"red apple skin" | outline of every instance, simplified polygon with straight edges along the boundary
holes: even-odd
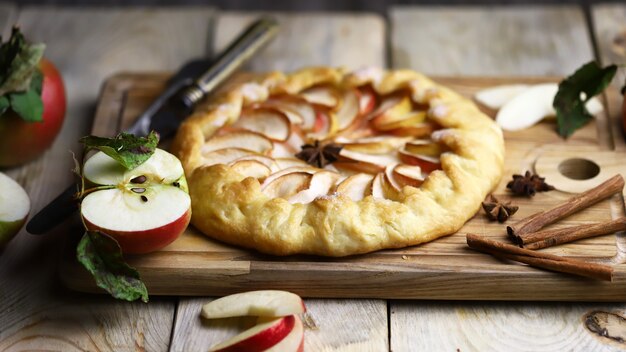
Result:
[[[191,218],[191,208],[185,214],[175,221],[169,224],[156,228],[150,230],[133,232],[134,231],[114,231],[107,229],[101,228],[88,221],[87,219],[83,218],[85,225],[89,231],[99,231],[107,234],[117,240],[124,254],[144,254],[156,251],[161,249],[168,245],[178,238],[186,230]]]
[[[50,147],[60,130],[62,126],[66,110],[66,98],[64,85],[60,73],[50,61],[43,59],[39,62],[39,67],[43,74],[42,95],[43,107],[43,121],[30,123],[25,121],[12,111],[8,111],[0,117],[0,167],[16,166],[32,160],[41,154]]]
[[[217,352],[260,352],[268,349],[280,342],[284,338],[292,331],[295,325],[295,317],[292,315],[284,318],[285,322],[274,327],[265,330],[227,347],[214,351]]]

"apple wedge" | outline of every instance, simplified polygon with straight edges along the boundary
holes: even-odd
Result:
[[[0,248],[5,245],[17,234],[24,224],[29,213],[31,204],[28,195],[21,185],[0,171]]]
[[[129,254],[138,254],[151,252],[163,248],[177,238],[187,228],[191,215],[191,204],[186,181],[181,163],[175,156],[160,149],[156,149],[154,154],[145,162],[133,170],[126,170],[116,161],[102,152],[97,153],[85,162],[84,171],[85,180],[97,187],[81,201],[80,212],[86,227],[93,231],[98,230],[115,238],[121,246],[123,252]]]
[[[374,176],[367,174],[363,173],[359,173],[348,177],[339,184],[336,189],[336,192],[344,194],[354,201],[358,201],[362,199],[369,194]]]
[[[279,342],[270,348],[265,351],[268,352],[304,352],[304,327],[302,322],[299,317],[294,315],[295,323],[294,321],[294,326],[290,333],[286,336]]]
[[[423,139],[417,139],[406,143],[404,149],[410,153],[423,155],[435,157],[439,157],[442,152],[442,148],[440,144],[435,142],[431,140]]]
[[[262,191],[270,198],[283,198],[288,199],[292,196],[310,187],[312,176],[310,173],[304,172],[292,172],[273,179],[273,180],[262,187]]]
[[[401,164],[396,166],[393,170],[393,174],[395,179],[399,184],[404,185],[415,187],[419,187],[424,182],[425,178],[420,167],[418,166],[414,166]]]
[[[369,173],[375,173],[384,171],[385,167],[390,164],[394,164],[399,162],[399,159],[394,155],[375,155],[351,151],[352,150],[342,149],[339,154],[341,158],[340,161],[333,164],[337,167],[342,168],[347,168]]]
[[[343,92],[343,97],[341,105],[335,113],[337,121],[338,126],[338,130],[343,130],[350,126],[355,120],[359,115],[359,103],[358,94],[355,89],[348,89]]]
[[[416,166],[419,166],[424,173],[429,173],[433,171],[441,168],[441,162],[439,158],[430,156],[415,154],[411,153],[404,149],[400,149],[399,154],[400,160],[405,164]]]
[[[259,133],[274,141],[285,141],[288,139],[291,132],[291,124],[289,118],[283,113],[276,109],[268,108],[259,108],[255,109],[248,109],[244,110],[239,118],[232,126],[233,127]]]
[[[294,329],[296,322],[295,316],[291,315],[289,316],[281,317],[258,324],[247,330],[231,338],[212,347],[209,351],[216,352],[234,352],[238,351],[247,352],[257,352],[266,351],[281,342]]]
[[[268,154],[273,149],[273,145],[272,141],[263,135],[255,132],[247,131],[233,131],[235,132],[215,136],[210,139],[203,145],[201,150],[203,154],[207,154],[213,151],[228,148],[239,148],[261,154]]]
[[[308,188],[297,193],[289,198],[289,202],[293,204],[297,203],[302,204],[310,203],[318,197],[327,195],[331,189],[335,186],[336,182],[340,179],[341,175],[337,173],[329,171],[321,171],[314,174],[311,179],[310,184]]]
[[[252,177],[262,181],[271,174],[271,169],[267,166],[261,162],[256,160],[238,160],[240,161],[235,161],[230,164],[232,170],[241,174],[246,177]]]
[[[203,164],[208,166],[216,164],[228,164],[236,160],[251,156],[260,155],[252,151],[239,148],[226,148],[216,150],[203,154]]]
[[[516,96],[528,89],[530,87],[524,84],[515,84],[513,85],[502,85],[489,88],[478,91],[474,96],[475,100],[485,106],[491,109],[496,110],[500,109],[505,104]]]
[[[319,105],[327,107],[334,107],[338,105],[341,101],[340,94],[335,88],[328,86],[317,86],[305,90],[299,93],[299,96],[308,102],[312,104]]]
[[[256,291],[251,291],[229,295],[212,301],[206,304],[202,308],[202,316],[207,319],[224,318],[243,316],[275,317],[280,317],[304,313],[306,310],[303,300],[297,295],[288,291],[274,290],[260,290]]]

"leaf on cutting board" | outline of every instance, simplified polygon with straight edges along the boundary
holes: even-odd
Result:
[[[117,161],[127,169],[133,169],[140,165],[150,158],[154,152],[159,142],[159,135],[152,130],[147,137],[138,137],[132,134],[122,133],[113,138],[108,138],[93,136],[87,136],[80,139],[80,142],[84,144],[87,149],[98,149]]]
[[[559,85],[558,91],[554,99],[553,104],[557,114],[558,132],[562,137],[567,138],[573,134],[575,130],[581,127],[594,117],[586,110],[585,103],[596,95],[600,93],[609,85],[617,70],[617,65],[611,65],[604,68],[600,67],[594,60],[582,66],[572,75],[563,80]]]
[[[87,231],[82,238],[77,247],[77,259],[92,275],[96,282],[97,286],[109,292],[114,298],[130,301],[134,301],[141,298],[142,302],[148,302],[148,294],[146,286],[141,280],[139,274],[136,269],[128,265],[123,258],[121,248],[115,239],[103,233],[96,231]]]

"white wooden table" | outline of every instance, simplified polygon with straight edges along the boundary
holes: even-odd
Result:
[[[305,65],[343,65],[354,69],[366,65],[405,67],[436,75],[565,75],[596,56],[604,62],[626,60],[611,43],[617,34],[626,30],[626,4],[592,6],[593,27],[589,27],[582,8],[574,6],[526,7],[430,7],[404,6],[390,8],[387,21],[377,15],[337,13],[278,14],[283,33],[247,68],[255,70],[289,70]],[[218,51],[257,13],[220,12],[208,7],[139,9],[25,7],[0,5],[0,25],[6,35],[12,23],[18,22],[30,39],[48,43],[47,56],[58,65],[65,79],[69,102],[65,126],[53,147],[44,156],[22,167],[3,170],[23,184],[33,200],[33,211],[39,210],[71,180],[72,161],[68,149],[78,150],[76,140],[89,132],[100,86],[105,78],[119,71],[171,71],[187,60]],[[76,225],[68,222],[47,236],[36,237],[22,231],[0,255],[0,351],[52,350],[57,351],[201,351],[236,331],[232,327],[218,328],[199,318],[199,307],[211,298],[152,297],[149,304],[119,302],[107,297],[75,293],[62,288],[55,274],[63,236]],[[600,336],[586,328],[584,318],[591,311],[604,311],[621,315],[626,314],[626,304],[442,302],[329,299],[308,299],[310,319],[305,339],[307,351],[560,351],[609,351],[626,349],[626,343]],[[626,322],[611,314],[608,334],[626,339]],[[626,149],[623,141],[615,130],[606,136],[606,148]],[[617,116],[617,104],[613,100],[611,115]]]

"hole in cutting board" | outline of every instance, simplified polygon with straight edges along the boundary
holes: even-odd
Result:
[[[587,180],[592,178],[596,176],[600,173],[600,169],[599,165],[592,161],[587,159],[579,158],[573,158],[562,161],[558,166],[558,169],[561,174],[566,177],[571,179],[578,180]]]

